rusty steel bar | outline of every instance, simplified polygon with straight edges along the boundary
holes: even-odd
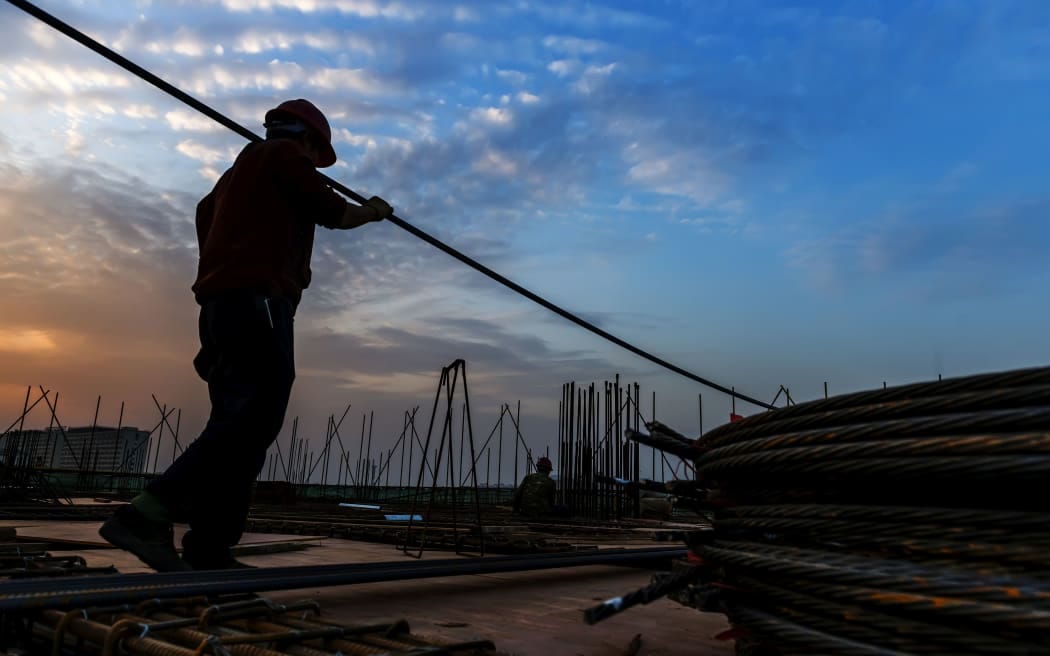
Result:
[[[310,601],[284,605],[262,597],[210,606],[206,598],[179,598],[175,599],[151,599],[133,608],[126,604],[120,606],[62,611],[51,609],[25,616],[32,628],[31,635],[22,638],[33,642],[6,646],[38,652],[39,640],[49,640],[53,656],[71,652],[98,654],[102,656],[187,656],[207,653],[237,656],[330,656],[334,653],[367,656],[371,655],[470,654],[495,651],[492,641],[480,640],[459,643],[415,636],[405,620],[357,626],[344,626],[292,614],[304,609],[319,612],[317,602]]]

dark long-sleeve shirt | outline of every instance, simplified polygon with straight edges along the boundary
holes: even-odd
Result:
[[[556,487],[554,482],[547,473],[536,472],[525,477],[515,492],[512,504],[515,511],[534,516],[547,514],[551,513],[554,504]]]
[[[228,291],[249,290],[284,298],[296,306],[311,280],[311,260],[315,226],[336,227],[345,210],[347,202],[327,186],[309,159],[294,142],[282,138],[247,145],[238,156],[233,166],[222,175],[212,191],[199,202],[196,214],[196,224],[200,255],[197,278],[192,288],[199,303]]]

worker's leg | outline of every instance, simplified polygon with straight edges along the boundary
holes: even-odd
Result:
[[[244,530],[254,482],[265,463],[266,453],[282,427],[294,376],[292,321],[292,307],[272,300],[266,308],[259,299],[237,299],[221,303],[215,310],[210,331],[218,357],[208,376],[212,413],[202,434],[148,490],[167,505],[178,509],[180,502],[186,502],[185,511],[191,529],[183,541],[185,559],[199,569],[222,566],[229,558],[229,548],[238,542]]]
[[[158,571],[169,571],[189,568],[174,548],[172,521],[187,522],[190,503],[192,478],[184,474],[193,467],[194,457],[186,451],[179,459],[182,475],[176,476],[170,470],[134,499],[130,505],[119,508],[100,528],[99,534],[113,545],[130,552]],[[219,348],[213,337],[217,304],[212,303],[202,307],[199,317],[199,332],[202,348],[193,363],[203,379],[208,380],[211,371],[218,362]],[[213,413],[222,406],[212,393]]]
[[[158,571],[185,568],[173,546],[171,521],[189,521],[193,535],[186,546],[192,546],[198,561],[210,564],[229,557],[229,549],[242,535],[253,483],[263,465],[266,451],[281,429],[294,375],[292,339],[293,307],[281,302],[263,303],[260,296],[244,293],[207,303],[201,310],[200,327],[202,350],[194,364],[209,383],[212,411],[204,431],[146,491],[105,523],[99,533],[114,545],[131,552]]]

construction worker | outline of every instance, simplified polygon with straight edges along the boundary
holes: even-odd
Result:
[[[673,504],[669,494],[648,490],[639,490],[639,506],[640,516],[643,518],[666,520],[670,520],[673,513]]]
[[[550,474],[553,468],[550,460],[546,457],[541,457],[535,462],[536,472],[528,475],[524,478],[515,492],[513,500],[513,512],[529,516],[552,515],[555,511],[555,482],[551,479]]]
[[[265,114],[266,141],[248,144],[196,208],[196,225],[200,254],[196,280],[192,289],[200,306],[199,325],[201,348],[193,363],[196,371],[207,382],[212,411],[202,433],[157,480],[104,523],[99,534],[112,544],[130,552],[157,571],[241,567],[230,551],[244,533],[254,482],[264,464],[266,453],[282,427],[295,374],[293,352],[293,319],[303,291],[309,286],[315,225],[333,229],[351,229],[392,216],[392,206],[377,196],[360,205],[351,204],[328,187],[316,169],[330,166],[336,162],[329,123],[321,111],[306,99],[285,101]],[[189,523],[180,558],[174,544],[172,522]]]

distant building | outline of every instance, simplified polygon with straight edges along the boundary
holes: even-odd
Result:
[[[149,433],[133,427],[123,427],[119,431],[114,427],[67,427],[64,432],[60,429],[13,431],[0,437],[0,461],[15,466],[29,466],[37,468],[106,471],[117,471],[135,473],[144,473],[149,447]]]

